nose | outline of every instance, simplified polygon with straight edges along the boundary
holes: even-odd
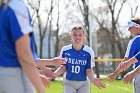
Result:
[[[131,28],[131,27],[129,27],[128,29],[130,32]]]

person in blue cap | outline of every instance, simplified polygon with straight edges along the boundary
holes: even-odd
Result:
[[[136,54],[140,51],[140,19],[138,18],[132,18],[130,22],[128,22],[128,26],[127,24],[128,29],[133,36],[134,34],[134,37],[129,41],[125,56],[123,60],[122,60],[120,64],[115,71],[108,76],[110,82],[114,81],[118,74],[119,74],[123,71],[127,70],[133,63],[134,65],[134,69],[135,69],[140,65],[140,61],[137,62],[135,56],[134,58],[132,57],[136,55],[136,56],[139,61],[139,55]],[[136,78],[135,76],[134,85],[134,93],[139,93],[140,89],[140,74],[137,74]],[[124,82],[127,82],[126,77],[124,77]],[[133,58],[132,59],[134,60],[129,61],[129,59]]]

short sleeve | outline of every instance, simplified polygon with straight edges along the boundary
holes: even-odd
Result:
[[[126,52],[125,57],[132,58],[134,55],[135,57],[136,51],[136,46],[137,46],[135,41],[134,40],[130,40],[130,42],[128,44]]]
[[[90,47],[89,51],[90,49],[89,54],[89,56],[87,62],[88,60],[86,68],[89,69],[93,68],[95,66],[94,57],[94,52]]]
[[[22,36],[26,34],[28,34],[33,31],[31,25],[31,21],[29,11],[27,7],[20,1],[14,1],[10,3],[9,8],[9,13],[8,11],[9,15],[8,13],[9,18],[9,22],[10,30],[12,34],[13,41],[15,41]]]

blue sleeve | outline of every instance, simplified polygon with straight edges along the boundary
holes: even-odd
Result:
[[[88,56],[87,62],[86,69],[91,69],[91,56],[89,54],[89,58]]]
[[[137,52],[136,48],[137,50],[136,46],[137,48],[136,40],[133,41],[131,40],[128,45],[127,48],[126,52],[125,57],[132,58],[134,55],[135,57],[135,55]]]
[[[93,68],[95,66],[94,57],[94,52],[90,47],[89,49],[89,53],[88,51],[89,55],[87,61],[87,63],[86,68],[89,69]]]
[[[60,52],[60,57],[65,58],[63,48],[62,48]],[[66,64],[61,64],[64,66],[66,66]]]
[[[140,50],[135,56],[135,57],[139,62],[140,60]]]

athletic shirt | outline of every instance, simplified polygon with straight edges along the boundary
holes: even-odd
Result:
[[[34,51],[34,46],[33,44],[34,40],[33,35],[33,31],[31,25],[31,19],[30,17],[28,8],[26,7],[22,1],[23,0],[11,0],[10,5],[9,3],[8,7],[5,7],[5,3],[3,3],[0,7],[0,66],[9,67],[20,67],[19,60],[18,62],[15,46],[16,40],[17,40],[23,36],[24,35],[28,34],[30,35],[31,49],[34,56],[35,60],[37,60],[37,56],[36,55],[33,51]]]
[[[62,58],[66,58],[67,60],[65,67],[66,65],[66,78],[67,80],[78,81],[83,81],[87,80],[86,70],[88,69],[92,69],[95,65],[93,61],[94,59],[94,51],[92,49],[85,45],[82,45],[82,48],[78,51],[73,48],[72,44],[66,46],[64,46],[61,51],[60,54],[60,55]]]
[[[140,50],[140,34],[137,35],[129,41],[127,49],[125,56],[126,57],[131,58],[137,54]],[[140,65],[140,61],[134,64],[134,68],[135,68]],[[139,57],[136,58],[139,58],[140,59]]]
[[[140,61],[140,50],[134,57],[139,61]]]

